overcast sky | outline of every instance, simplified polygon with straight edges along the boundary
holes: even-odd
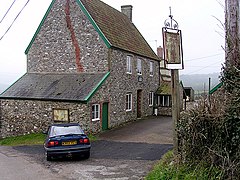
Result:
[[[183,35],[183,46],[185,69],[180,72],[182,74],[200,74],[204,73],[220,72],[222,63],[224,62],[224,52],[222,48],[224,45],[224,31],[218,19],[224,23],[224,9],[221,5],[225,1],[221,0],[148,0],[103,0],[104,2],[117,9],[120,10],[121,5],[133,5],[133,22],[140,31],[151,46],[156,51],[157,46],[162,46],[162,29],[165,19],[167,19],[169,15],[169,6],[172,6],[172,13],[174,18],[178,23]],[[24,5],[29,0],[16,0],[16,1],[12,8],[1,23],[2,18],[14,0],[0,0],[0,80],[0,84],[10,84],[14,82],[26,72],[26,57],[24,53],[25,50],[32,38],[46,11],[52,0],[30,0],[28,4],[17,19],[6,35],[2,39],[2,37],[17,15]]]

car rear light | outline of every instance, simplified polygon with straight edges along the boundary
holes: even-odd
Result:
[[[48,147],[58,146],[57,145],[59,144],[58,141],[49,141],[48,143]]]
[[[89,144],[89,139],[87,138],[84,139],[84,144]]]
[[[89,144],[90,142],[88,138],[83,138],[85,139],[81,139],[79,140],[80,144]]]

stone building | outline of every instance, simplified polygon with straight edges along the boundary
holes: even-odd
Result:
[[[184,87],[183,98],[183,99],[187,101],[192,102],[195,100],[195,93],[193,88],[191,87]]]
[[[0,136],[4,137],[41,131],[46,129],[49,124],[56,122],[78,122],[84,130],[90,133],[96,133],[106,129],[115,127],[123,123],[153,114],[154,94],[157,90],[160,84],[160,60],[134,25],[132,21],[132,6],[122,6],[122,13],[99,0],[52,0],[50,5],[38,28],[25,52],[27,59],[27,73],[0,95]]]
[[[157,48],[157,54],[160,59],[160,85],[158,89],[155,93],[155,105],[154,103],[155,114],[159,115],[168,116],[172,116],[172,82],[171,71],[167,66],[167,62],[168,61],[164,60],[164,54],[163,56],[164,51],[162,47],[161,46]],[[183,85],[180,81],[179,83],[179,88],[180,94],[179,92],[180,98],[180,111],[184,110],[183,109]]]
[[[156,99],[155,97],[157,108],[158,114],[164,115],[167,116],[171,116],[172,114],[172,89],[171,76],[171,72],[167,67],[167,63],[165,59],[164,61],[163,53],[164,51],[162,47],[161,46],[157,48],[157,54],[160,59],[161,59],[160,64],[160,85],[156,93]]]

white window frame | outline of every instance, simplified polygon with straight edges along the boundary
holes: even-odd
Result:
[[[154,67],[153,64],[154,64],[151,60],[150,62],[150,69],[149,70],[150,76],[153,76],[153,70],[154,72],[153,67]]]
[[[100,119],[100,104],[93,104],[92,107],[92,121],[99,121]]]
[[[142,60],[141,59],[137,59],[137,73],[138,75],[142,75]]]
[[[127,93],[126,96],[126,110],[127,112],[132,111],[132,93]]]
[[[153,106],[154,97],[154,93],[153,92],[149,92],[149,106]]]
[[[132,56],[127,56],[127,62],[126,60],[127,66],[126,68],[128,69],[126,69],[127,73],[128,74],[132,74]]]
[[[162,96],[158,96],[159,100],[159,106],[164,107],[170,107],[171,105],[171,96],[169,95],[160,95]]]

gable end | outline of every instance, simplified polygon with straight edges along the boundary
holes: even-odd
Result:
[[[76,0],[77,4],[79,5],[81,9],[88,19],[98,33],[99,35],[102,39],[108,48],[110,48],[112,46],[111,44],[105,36],[101,30],[91,16],[84,6],[80,0]],[[26,56],[27,55],[38,34],[40,32],[41,28],[43,25],[53,6],[56,1],[57,0],[52,0],[52,1],[49,7],[37,29],[33,37],[25,51]]]
[[[42,26],[45,21],[45,20],[49,14],[51,9],[52,9],[53,6],[56,1],[57,0],[52,0],[52,1],[49,7],[48,8],[48,9],[43,18],[36,31],[33,37],[25,51],[25,54],[29,54],[28,53],[32,45],[41,29]]]

